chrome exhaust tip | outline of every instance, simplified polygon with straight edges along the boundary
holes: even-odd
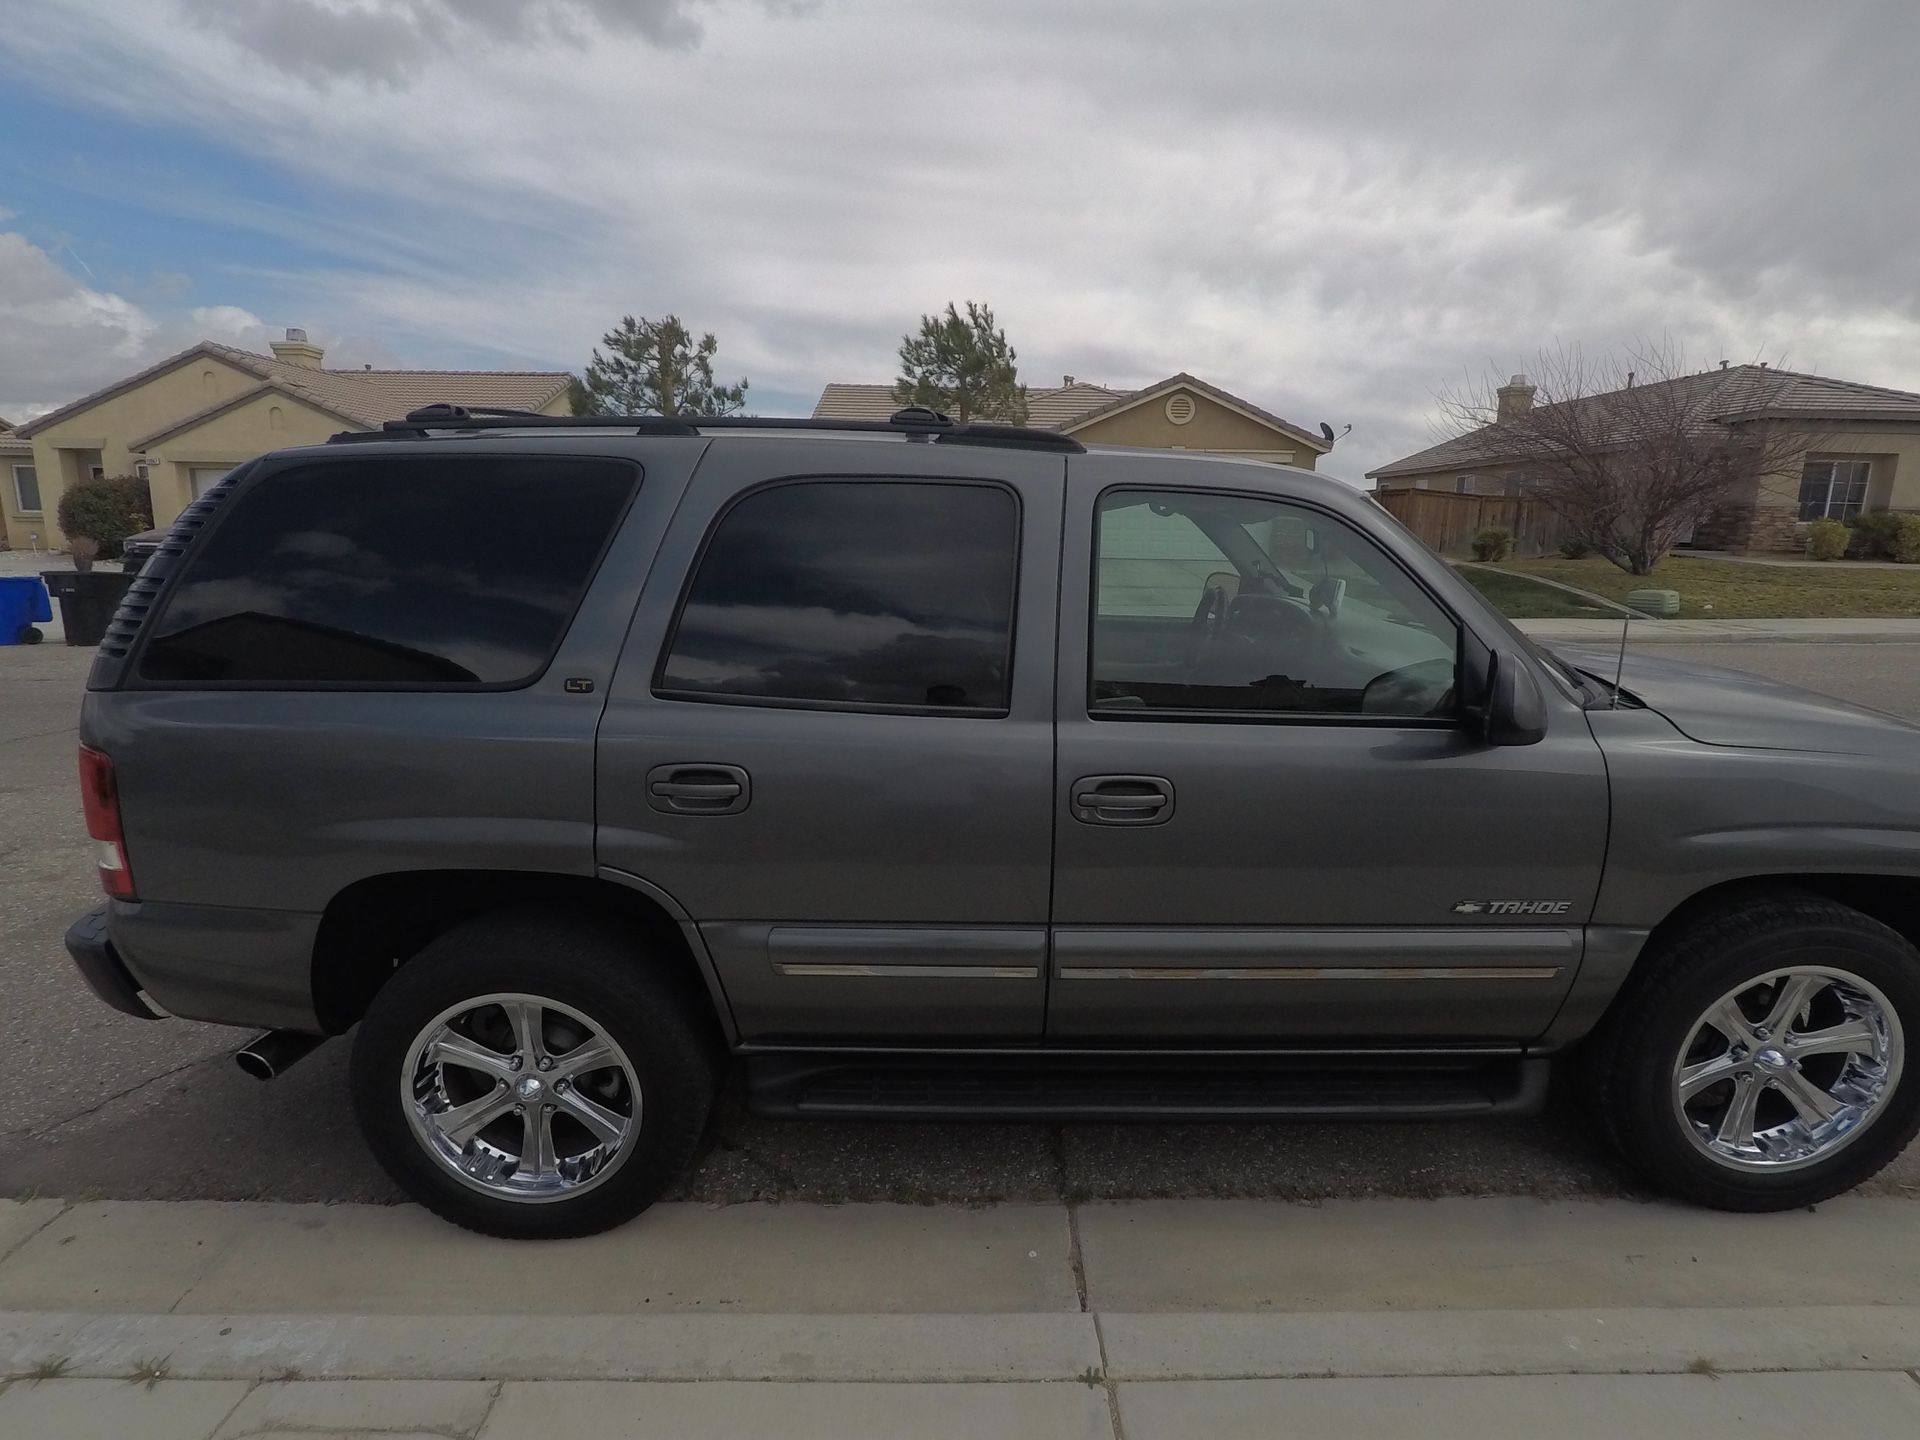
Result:
[[[235,1054],[236,1063],[243,1072],[257,1080],[266,1081],[276,1078],[323,1043],[325,1036],[290,1030],[275,1030],[264,1033]]]

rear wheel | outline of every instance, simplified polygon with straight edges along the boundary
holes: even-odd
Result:
[[[1595,1042],[1594,1079],[1602,1116],[1622,1155],[1661,1189],[1709,1206],[1752,1211],[1793,1208],[1821,1201],[1861,1183],[1896,1158],[1920,1128],[1920,1086],[1910,1074],[1909,1044],[1920,1036],[1920,954],[1897,933],[1848,907],[1812,897],[1769,901],[1697,917],[1647,956]]]
[[[361,1127],[377,1158],[410,1195],[443,1217],[484,1233],[519,1238],[575,1236],[610,1228],[640,1212],[680,1177],[692,1159],[712,1102],[716,1052],[692,997],[634,947],[610,931],[555,916],[527,914],[475,919],[445,934],[412,959],[376,996],[354,1045],[352,1090]]]

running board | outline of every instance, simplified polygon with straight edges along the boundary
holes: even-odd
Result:
[[[1548,1060],[1420,1057],[1417,1062],[1357,1061],[1347,1056],[1294,1062],[1144,1059],[1130,1064],[1105,1057],[855,1058],[760,1056],[748,1059],[748,1101],[754,1113],[783,1117],[1082,1121],[1183,1120],[1439,1119],[1538,1113],[1546,1102]]]

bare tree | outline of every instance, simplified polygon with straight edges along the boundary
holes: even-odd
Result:
[[[1691,531],[1728,506],[1753,497],[1768,478],[1796,473],[1809,439],[1806,432],[1760,416],[1777,373],[1758,365],[1689,372],[1681,346],[1665,338],[1591,360],[1575,345],[1543,350],[1529,375],[1438,394],[1445,430],[1478,439],[1486,462],[1510,467],[1525,494],[1541,501],[1559,517],[1570,534],[1630,574],[1645,575]]]

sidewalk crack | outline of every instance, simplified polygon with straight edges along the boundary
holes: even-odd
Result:
[[[487,1405],[478,1422],[470,1433],[475,1437],[481,1436],[485,1430],[492,1413],[497,1406],[506,1381],[504,1378],[495,1381],[489,1394]]]
[[[1117,1387],[1109,1367],[1103,1329],[1099,1313],[1093,1313],[1093,1318],[1100,1363],[1100,1374],[1107,1401],[1111,1433],[1114,1440],[1126,1440],[1117,1393]]]
[[[1067,1182],[1067,1168],[1063,1126],[1051,1127],[1052,1148],[1056,1165],[1056,1187],[1058,1196],[1065,1208],[1068,1231],[1070,1267],[1074,1282],[1079,1311],[1086,1314],[1089,1309],[1089,1296],[1076,1205],[1071,1198]]]
[[[245,1386],[231,1408],[221,1416],[220,1420],[208,1434],[219,1435],[230,1422],[235,1414],[259,1385],[263,1382],[257,1378]]]

